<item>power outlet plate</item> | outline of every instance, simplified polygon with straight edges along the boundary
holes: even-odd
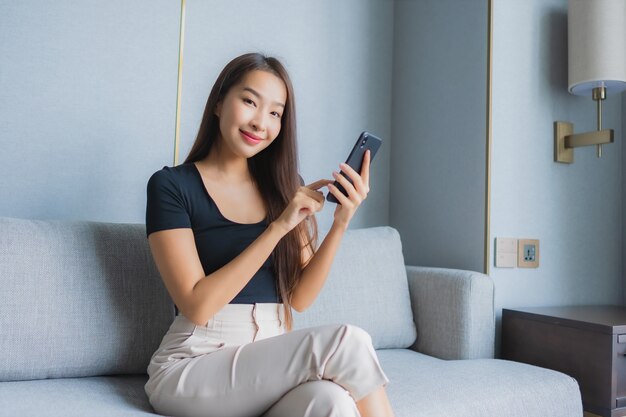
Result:
[[[518,239],[518,267],[523,268],[538,268],[539,264],[539,240],[531,239]]]

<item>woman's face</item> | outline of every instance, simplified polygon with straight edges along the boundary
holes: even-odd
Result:
[[[284,83],[280,78],[269,72],[258,70],[254,70],[247,73],[238,84],[234,85],[228,92],[222,101],[218,103],[215,113],[219,119],[220,134],[219,141],[232,152],[241,157],[250,158],[269,146],[278,135],[281,128],[281,118],[284,111],[287,98],[287,91]]]

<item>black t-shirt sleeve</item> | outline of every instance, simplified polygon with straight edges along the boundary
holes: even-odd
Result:
[[[154,173],[150,178],[147,185],[146,227],[146,232],[147,236],[156,231],[180,228],[191,228],[191,222],[180,187],[175,180],[173,173],[166,168]]]

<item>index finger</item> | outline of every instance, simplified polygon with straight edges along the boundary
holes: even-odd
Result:
[[[322,179],[305,186],[308,188],[312,190],[317,190],[327,185],[332,182],[334,181],[326,179]]]
[[[361,169],[361,176],[365,185],[369,187],[369,172],[371,157],[371,152],[368,148],[364,156],[363,163]]]

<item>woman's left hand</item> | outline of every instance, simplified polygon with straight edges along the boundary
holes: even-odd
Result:
[[[335,197],[339,202],[334,213],[334,222],[346,229],[350,221],[360,204],[366,199],[370,189],[369,184],[370,150],[367,150],[364,156],[360,175],[352,168],[343,162],[340,166],[341,170],[352,180],[352,184],[342,175],[333,171],[334,178],[341,184],[348,194],[347,198],[334,184],[328,184],[328,189]]]

